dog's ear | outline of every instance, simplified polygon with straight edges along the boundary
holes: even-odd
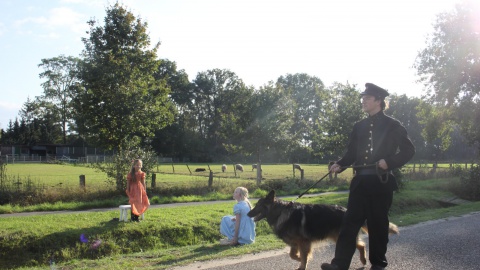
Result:
[[[266,197],[267,200],[269,200],[273,201],[275,197],[275,190],[271,190],[267,196]]]

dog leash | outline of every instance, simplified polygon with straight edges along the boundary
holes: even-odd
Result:
[[[340,167],[340,169],[344,170],[350,168],[354,169],[367,168],[375,167],[377,176],[378,176],[381,183],[387,183],[388,181],[388,172],[386,178],[384,181],[382,175],[386,173],[387,171],[382,169],[378,166],[378,162],[374,163],[376,164],[360,165],[353,165]],[[295,199],[290,202],[293,203],[304,195],[312,188],[320,182],[329,175],[330,175],[330,171],[322,177],[316,182],[309,187]]]

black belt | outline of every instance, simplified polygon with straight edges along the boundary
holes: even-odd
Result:
[[[378,163],[377,166],[374,168],[369,167],[359,168],[355,168],[355,174],[356,176],[365,175],[376,175],[382,184],[383,183],[387,183],[389,179],[389,173],[390,175],[391,171],[384,170],[378,167]],[[383,179],[382,175],[386,175],[385,179]]]
[[[355,171],[355,175],[377,175],[377,170],[374,168],[366,168],[364,169],[356,169]]]

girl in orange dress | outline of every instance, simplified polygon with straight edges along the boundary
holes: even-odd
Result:
[[[131,220],[138,222],[139,220],[139,216],[143,214],[146,211],[150,204],[146,193],[145,178],[145,173],[141,170],[143,163],[141,159],[136,159],[133,164],[131,171],[127,174],[127,186],[126,193],[129,198],[129,203],[131,206]]]

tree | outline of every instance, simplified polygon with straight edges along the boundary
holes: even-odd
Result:
[[[451,143],[451,139],[450,134],[453,130],[453,125],[449,111],[438,105],[436,106],[423,102],[418,106],[419,110],[418,114],[420,122],[423,126],[422,135],[426,143],[426,147],[431,149],[433,158],[436,160],[450,147]]]
[[[7,144],[35,145],[39,143],[48,144],[55,144],[61,142],[62,134],[58,119],[55,115],[51,113],[52,110],[50,104],[45,102],[28,98],[19,112],[20,119],[16,118],[15,122],[10,121],[8,128],[4,132],[0,143]]]
[[[78,67],[79,59],[74,57],[61,55],[60,56],[48,59],[42,59],[39,65],[44,71],[38,76],[42,79],[46,79],[46,81],[41,84],[44,90],[44,95],[40,98],[50,103],[53,114],[58,114],[60,119],[63,136],[63,144],[67,144],[67,125],[71,123],[73,106],[72,102],[75,92],[74,88],[78,86],[80,82],[78,79]]]
[[[477,99],[475,100],[465,100],[461,105],[456,108],[456,116],[457,114],[456,123],[457,125],[467,141],[471,145],[476,146],[479,151],[480,149],[480,107],[479,100]]]
[[[336,82],[328,90],[329,95],[321,111],[320,110],[313,128],[316,133],[313,140],[312,145],[315,154],[322,158],[337,159],[345,150],[354,123],[365,117],[361,107],[359,91],[355,87],[355,85],[343,84]]]
[[[184,70],[177,70],[176,63],[167,59],[162,59],[155,76],[156,80],[163,81],[166,83],[166,87],[170,90],[170,95],[178,113],[175,118],[174,123],[162,129],[155,132],[155,136],[152,142],[152,146],[157,152],[170,157],[179,158],[183,158],[187,156],[191,157],[192,150],[197,146],[204,144],[198,141],[198,138],[195,129],[195,115],[190,111],[193,106],[193,94],[194,84],[189,81],[188,76]]]
[[[194,83],[189,82],[188,75],[183,69],[179,70],[177,68],[176,62],[171,61],[167,59],[162,59],[158,68],[154,75],[157,80],[164,80],[166,83],[166,87],[170,89],[170,95],[172,99],[177,106],[177,108],[181,111],[192,104],[193,97]]]
[[[152,137],[154,131],[164,127],[173,121],[174,109],[168,97],[168,90],[162,82],[155,79],[154,75],[160,63],[157,59],[157,50],[160,44],[158,43],[151,49],[147,49],[150,45],[150,39],[146,32],[147,24],[117,3],[107,9],[103,28],[94,19],[89,21],[90,29],[90,37],[82,39],[85,45],[79,73],[82,84],[75,99],[75,120],[80,133],[93,140],[100,146],[106,149],[113,149],[124,148],[126,142],[137,136],[144,138]]]
[[[225,145],[228,150],[232,153],[242,153],[246,155],[254,154],[258,164],[261,164],[261,160],[266,151],[273,149],[280,153],[283,152],[293,144],[297,144],[300,142],[292,138],[288,131],[292,125],[293,107],[292,101],[281,86],[271,83],[262,87],[249,98],[247,108],[242,115],[237,116],[232,113],[227,115],[230,121],[223,121],[224,128],[229,131],[222,134],[230,134],[230,140]],[[260,166],[257,169],[257,183],[261,183],[261,171]]]
[[[251,95],[252,89],[247,88],[243,82],[235,73],[228,70],[214,69],[198,73],[194,81],[194,87],[192,104],[193,114],[196,118],[196,128],[201,138],[205,139],[203,152],[209,159],[216,154],[224,152],[225,136],[220,135],[220,130],[228,114],[235,113],[242,114],[241,112],[245,106]]]
[[[400,121],[406,129],[408,134],[414,145],[416,150],[415,158],[420,159],[427,159],[431,158],[431,153],[429,156],[426,152],[426,146],[424,138],[422,136],[423,125],[419,122],[423,120],[418,117],[422,116],[419,113],[419,106],[421,103],[421,99],[414,97],[410,98],[405,95],[394,95],[396,94],[389,96],[388,101],[388,107],[385,111],[385,113]]]
[[[438,15],[434,28],[434,32],[427,42],[427,48],[423,49],[418,55],[414,65],[420,77],[419,81],[426,86],[426,95],[431,101],[444,107],[438,108],[444,111],[449,110],[454,122],[462,123],[464,134],[471,143],[479,145],[480,139],[480,133],[469,129],[478,126],[474,119],[479,117],[477,109],[474,114],[463,114],[464,107],[473,105],[476,109],[479,105],[480,93],[480,25],[477,20],[480,13],[480,6],[478,1],[464,1],[451,12],[446,12]]]
[[[153,136],[155,131],[172,123],[174,115],[174,108],[168,96],[169,91],[164,81],[154,79],[160,62],[157,58],[158,43],[149,49],[150,39],[147,33],[147,23],[136,17],[117,2],[116,4],[107,8],[103,28],[94,18],[88,22],[90,29],[88,38],[82,38],[85,48],[82,54],[83,58],[80,63],[79,75],[82,85],[78,88],[74,102],[76,113],[74,118],[80,134],[93,141],[96,145],[109,150],[113,149],[122,154],[134,147],[139,147],[141,142],[148,142]],[[121,190],[125,183],[124,172],[116,171],[116,177],[117,189]],[[138,142],[136,146],[131,146],[131,142]],[[141,139],[135,141],[136,136]],[[118,170],[123,166],[117,166]]]
[[[293,155],[296,153],[308,154],[311,150],[311,143],[315,133],[311,127],[315,125],[315,120],[319,114],[324,105],[327,95],[323,82],[319,78],[310,76],[304,73],[297,73],[279,77],[276,83],[283,87],[293,103],[294,108],[293,123],[289,130],[291,136],[293,137],[298,136],[298,138],[303,144],[295,145],[293,149],[290,149],[290,156],[296,160],[297,160],[301,157]]]
[[[480,26],[478,22],[478,14],[480,14],[480,7],[478,3],[474,1],[466,1],[457,5],[455,10],[450,13],[443,13],[438,15],[433,34],[428,41],[427,47],[418,54],[415,65],[421,82],[425,84],[427,90],[427,95],[434,100],[443,104],[451,105],[464,99],[468,100],[476,96],[480,93],[480,49]]]

